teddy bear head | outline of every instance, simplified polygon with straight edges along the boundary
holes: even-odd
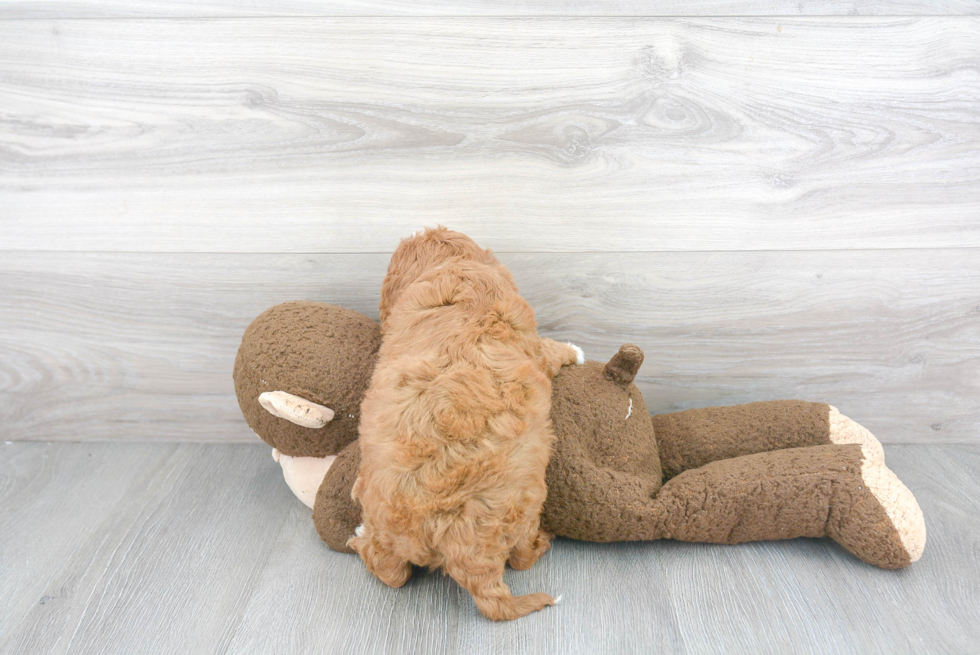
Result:
[[[234,378],[237,397],[247,423],[265,442],[287,455],[295,457],[322,457],[335,454],[357,438],[361,403],[374,369],[381,340],[379,324],[362,314],[337,306],[314,302],[296,301],[272,307],[254,320],[246,330],[235,362]]]

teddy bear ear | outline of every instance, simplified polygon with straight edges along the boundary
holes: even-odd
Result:
[[[637,346],[633,344],[624,344],[606,365],[604,371],[605,377],[623,386],[627,386],[632,383],[644,359],[643,351]]]
[[[260,394],[258,400],[261,406],[274,416],[287,420],[299,426],[316,429],[321,428],[334,418],[335,412],[330,408],[314,403],[299,396],[283,391],[273,391]]]

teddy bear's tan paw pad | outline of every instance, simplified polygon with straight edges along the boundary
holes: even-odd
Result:
[[[865,460],[875,462],[884,462],[884,455],[882,446],[870,431],[846,416],[840,413],[836,407],[829,406],[829,438],[832,444],[857,444],[861,446]]]
[[[867,488],[879,502],[895,528],[911,562],[917,561],[922,555],[926,540],[926,530],[922,512],[914,496],[895,474],[880,461],[865,460],[862,466],[862,478]]]

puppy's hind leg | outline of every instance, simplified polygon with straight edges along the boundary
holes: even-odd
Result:
[[[446,572],[471,593],[478,608],[483,615],[492,620],[513,620],[556,603],[555,599],[545,593],[536,593],[514,597],[508,586],[503,582],[504,568],[503,558],[493,560],[467,559],[448,561],[445,566]]]
[[[536,531],[531,531],[527,537],[520,540],[511,551],[508,562],[513,569],[518,570],[525,570],[530,568],[551,546],[552,535],[543,531],[538,530]]]
[[[370,571],[384,583],[395,588],[401,587],[410,579],[412,572],[411,564],[406,560],[399,557],[394,553],[389,540],[383,538],[378,532],[359,526],[354,537],[347,541],[348,545],[358,553]]]

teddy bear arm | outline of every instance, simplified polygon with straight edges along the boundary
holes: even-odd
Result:
[[[656,497],[653,523],[661,530],[655,537],[724,544],[803,537],[831,537],[860,559],[883,568],[902,568],[919,559],[925,544],[925,525],[916,499],[880,459],[869,457],[859,444],[834,444],[754,454],[720,461],[682,473],[666,483]]]
[[[828,404],[789,400],[779,400],[720,407],[713,407],[656,415],[652,418],[665,480],[669,479],[687,470],[701,467],[711,462],[752,454],[808,446],[831,444],[831,408]]]
[[[327,472],[317,492],[313,508],[313,519],[315,527],[322,540],[333,550],[346,553],[355,553],[346,543],[354,535],[356,529],[361,523],[361,506],[350,496],[360,465],[360,450],[358,441],[354,441],[340,452]]]
[[[598,462],[583,440],[565,437],[557,439],[546,474],[548,493],[542,509],[541,526],[543,530],[559,536],[594,542],[657,539],[658,530],[653,498],[660,487],[659,465],[656,474],[644,475],[615,469]]]

